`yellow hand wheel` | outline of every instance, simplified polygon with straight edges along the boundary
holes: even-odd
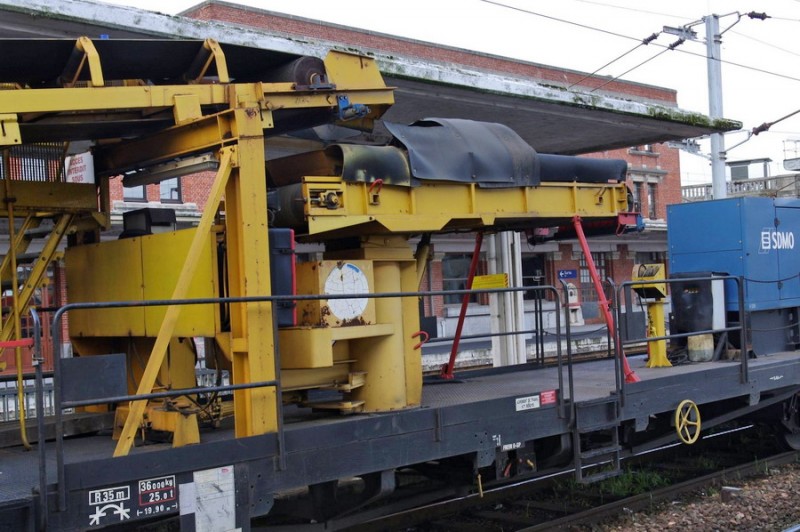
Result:
[[[699,410],[697,406],[693,401],[686,399],[680,403],[675,412],[675,425],[677,433],[681,441],[687,444],[693,444],[698,440],[701,430],[701,422]]]

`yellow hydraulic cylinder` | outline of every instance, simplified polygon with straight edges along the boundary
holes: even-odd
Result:
[[[647,338],[666,336],[666,332],[664,308],[667,291],[666,283],[658,282],[665,279],[665,269],[663,264],[637,264],[633,267],[632,279],[635,283],[632,288],[640,297],[648,299],[647,304]],[[667,357],[667,345],[666,340],[654,340],[648,342],[649,357],[646,367],[670,367],[671,365]]]
[[[351,341],[352,350],[350,354],[359,360],[353,366],[354,370],[367,372],[365,385],[353,391],[353,400],[365,400],[364,409],[371,412],[401,409],[407,407],[406,394],[406,378],[403,333],[402,328],[403,306],[400,298],[379,298],[375,300],[376,310],[377,323],[394,323],[396,328],[392,335]],[[393,261],[376,261],[374,265],[375,293],[401,291],[401,274],[400,265]]]
[[[666,335],[664,307],[665,303],[661,298],[659,300],[648,302],[647,307],[648,322],[647,337],[662,337]],[[667,345],[666,340],[656,340],[648,342],[648,348],[649,356],[646,367],[669,367],[672,365],[667,357]]]

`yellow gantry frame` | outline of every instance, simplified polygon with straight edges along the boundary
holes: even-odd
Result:
[[[352,233],[354,227],[363,225],[368,234],[388,234],[428,232],[519,224],[536,220],[554,225],[566,223],[576,215],[586,218],[616,218],[618,213],[627,211],[627,189],[624,183],[607,184],[555,182],[543,183],[535,187],[482,188],[473,183],[427,182],[417,187],[384,185],[376,202],[369,183],[343,181],[341,177],[318,177],[308,176],[303,178],[302,196],[309,235],[343,232]],[[336,206],[315,204],[313,198],[337,196]]]
[[[270,296],[264,137],[284,109],[336,109],[340,95],[373,109],[367,117],[349,124],[365,125],[393,104],[393,91],[385,86],[373,59],[333,52],[324,60],[329,80],[336,88],[298,91],[292,83],[227,83],[227,71],[221,49],[212,40],[205,43],[187,80],[196,81],[215,60],[219,83],[175,85],[110,84],[103,78],[102,66],[89,39],[79,39],[75,51],[83,54],[72,79],[88,66],[91,80],[87,87],[0,90],[0,145],[22,144],[25,120],[65,113],[72,122],[90,122],[119,113],[129,120],[131,113],[142,112],[141,118],[171,111],[175,125],[151,134],[98,149],[95,165],[98,175],[105,177],[202,152],[216,152],[220,165],[211,193],[173,293],[175,299],[183,298],[194,272],[197,254],[206,241],[224,195],[229,286],[230,296]],[[433,184],[415,188],[384,186],[377,203],[364,183],[343,183],[340,178],[306,178],[306,198],[314,197],[316,189],[331,190],[341,196],[341,207],[333,210],[306,205],[310,233],[319,235],[367,224],[385,234],[500,225],[534,219],[568,220],[576,215],[608,218],[627,208],[625,185],[543,184],[539,187],[486,190],[467,184]],[[233,359],[233,383],[246,383],[276,379],[271,309],[268,303],[231,304],[230,347]],[[277,429],[277,400],[274,387],[235,391],[236,437],[267,433]],[[150,393],[180,312],[178,305],[167,308],[137,392]],[[114,455],[128,454],[147,403],[133,402]],[[415,288],[417,277],[412,270],[402,272],[404,290]],[[221,106],[227,109],[204,117],[203,108]]]
[[[213,41],[206,41],[196,60],[187,85],[150,86],[131,84],[110,87],[103,75],[101,62],[90,40],[83,37],[76,42],[76,63],[71,65],[69,86],[87,66],[92,80],[87,87],[73,87],[0,91],[0,145],[23,144],[20,126],[27,118],[67,112],[72,121],[97,121],[98,111],[107,114],[143,111],[143,117],[156,112],[172,110],[176,125],[151,135],[131,140],[101,150],[94,164],[99,176],[117,175],[123,171],[206,151],[216,152],[221,164],[199,226],[172,296],[182,298],[194,272],[196,255],[207,239],[224,194],[225,200],[226,237],[231,296],[269,296],[269,279],[266,183],[264,164],[264,130],[275,126],[273,112],[285,109],[336,109],[339,95],[347,95],[350,102],[369,106],[370,114],[349,124],[363,126],[382,114],[393,102],[393,91],[385,85],[373,60],[351,54],[331,52],[325,60],[328,77],[334,88],[300,92],[290,83],[230,83],[222,49]],[[271,309],[267,302],[231,305],[231,343],[234,383],[275,380]],[[236,437],[263,434],[277,429],[276,396],[274,387],[235,391]],[[172,305],[167,310],[138,390],[140,394],[150,392],[181,308]],[[147,403],[134,401],[114,455],[127,455]],[[213,60],[220,82],[212,84],[197,84]],[[204,118],[202,107],[225,105],[228,110]]]

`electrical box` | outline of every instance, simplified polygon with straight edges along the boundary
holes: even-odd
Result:
[[[372,262],[364,260],[336,261],[325,260],[317,262],[301,263],[297,265],[297,295],[350,295],[355,296],[372,293],[374,288],[374,282]],[[376,323],[374,299],[353,297],[298,301],[298,325],[309,326],[336,327],[354,325],[368,325]]]
[[[296,261],[294,235],[294,230],[285,228],[270,228],[268,231],[269,243],[271,292],[273,296],[294,295],[296,283],[295,279]],[[274,310],[277,316],[277,323],[279,327],[295,326],[297,322],[296,317],[295,301],[275,301]]]
[[[711,272],[743,277],[745,311],[757,311],[796,307],[800,305],[800,236],[800,200],[787,198],[747,197],[672,205],[668,206],[668,242],[671,274],[702,272]],[[726,311],[738,311],[736,284],[732,281],[725,281]]]
[[[679,280],[671,285],[671,292],[672,314],[670,318],[670,333],[688,333],[707,330],[717,330],[725,327],[724,295],[723,280],[706,279],[714,276],[711,272],[695,272],[684,274],[673,274],[672,279]],[[691,278],[704,278],[704,279],[692,281]]]

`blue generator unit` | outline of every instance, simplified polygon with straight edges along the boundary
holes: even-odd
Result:
[[[751,328],[749,348],[757,355],[795,349],[799,342],[797,310],[800,305],[800,199],[748,197],[672,205],[668,207],[668,232],[669,270],[671,276],[722,274],[742,277],[744,292],[744,309]],[[725,281],[724,307],[726,312],[738,314],[739,306],[736,286],[733,281]],[[678,313],[682,309],[673,307],[673,312]]]

